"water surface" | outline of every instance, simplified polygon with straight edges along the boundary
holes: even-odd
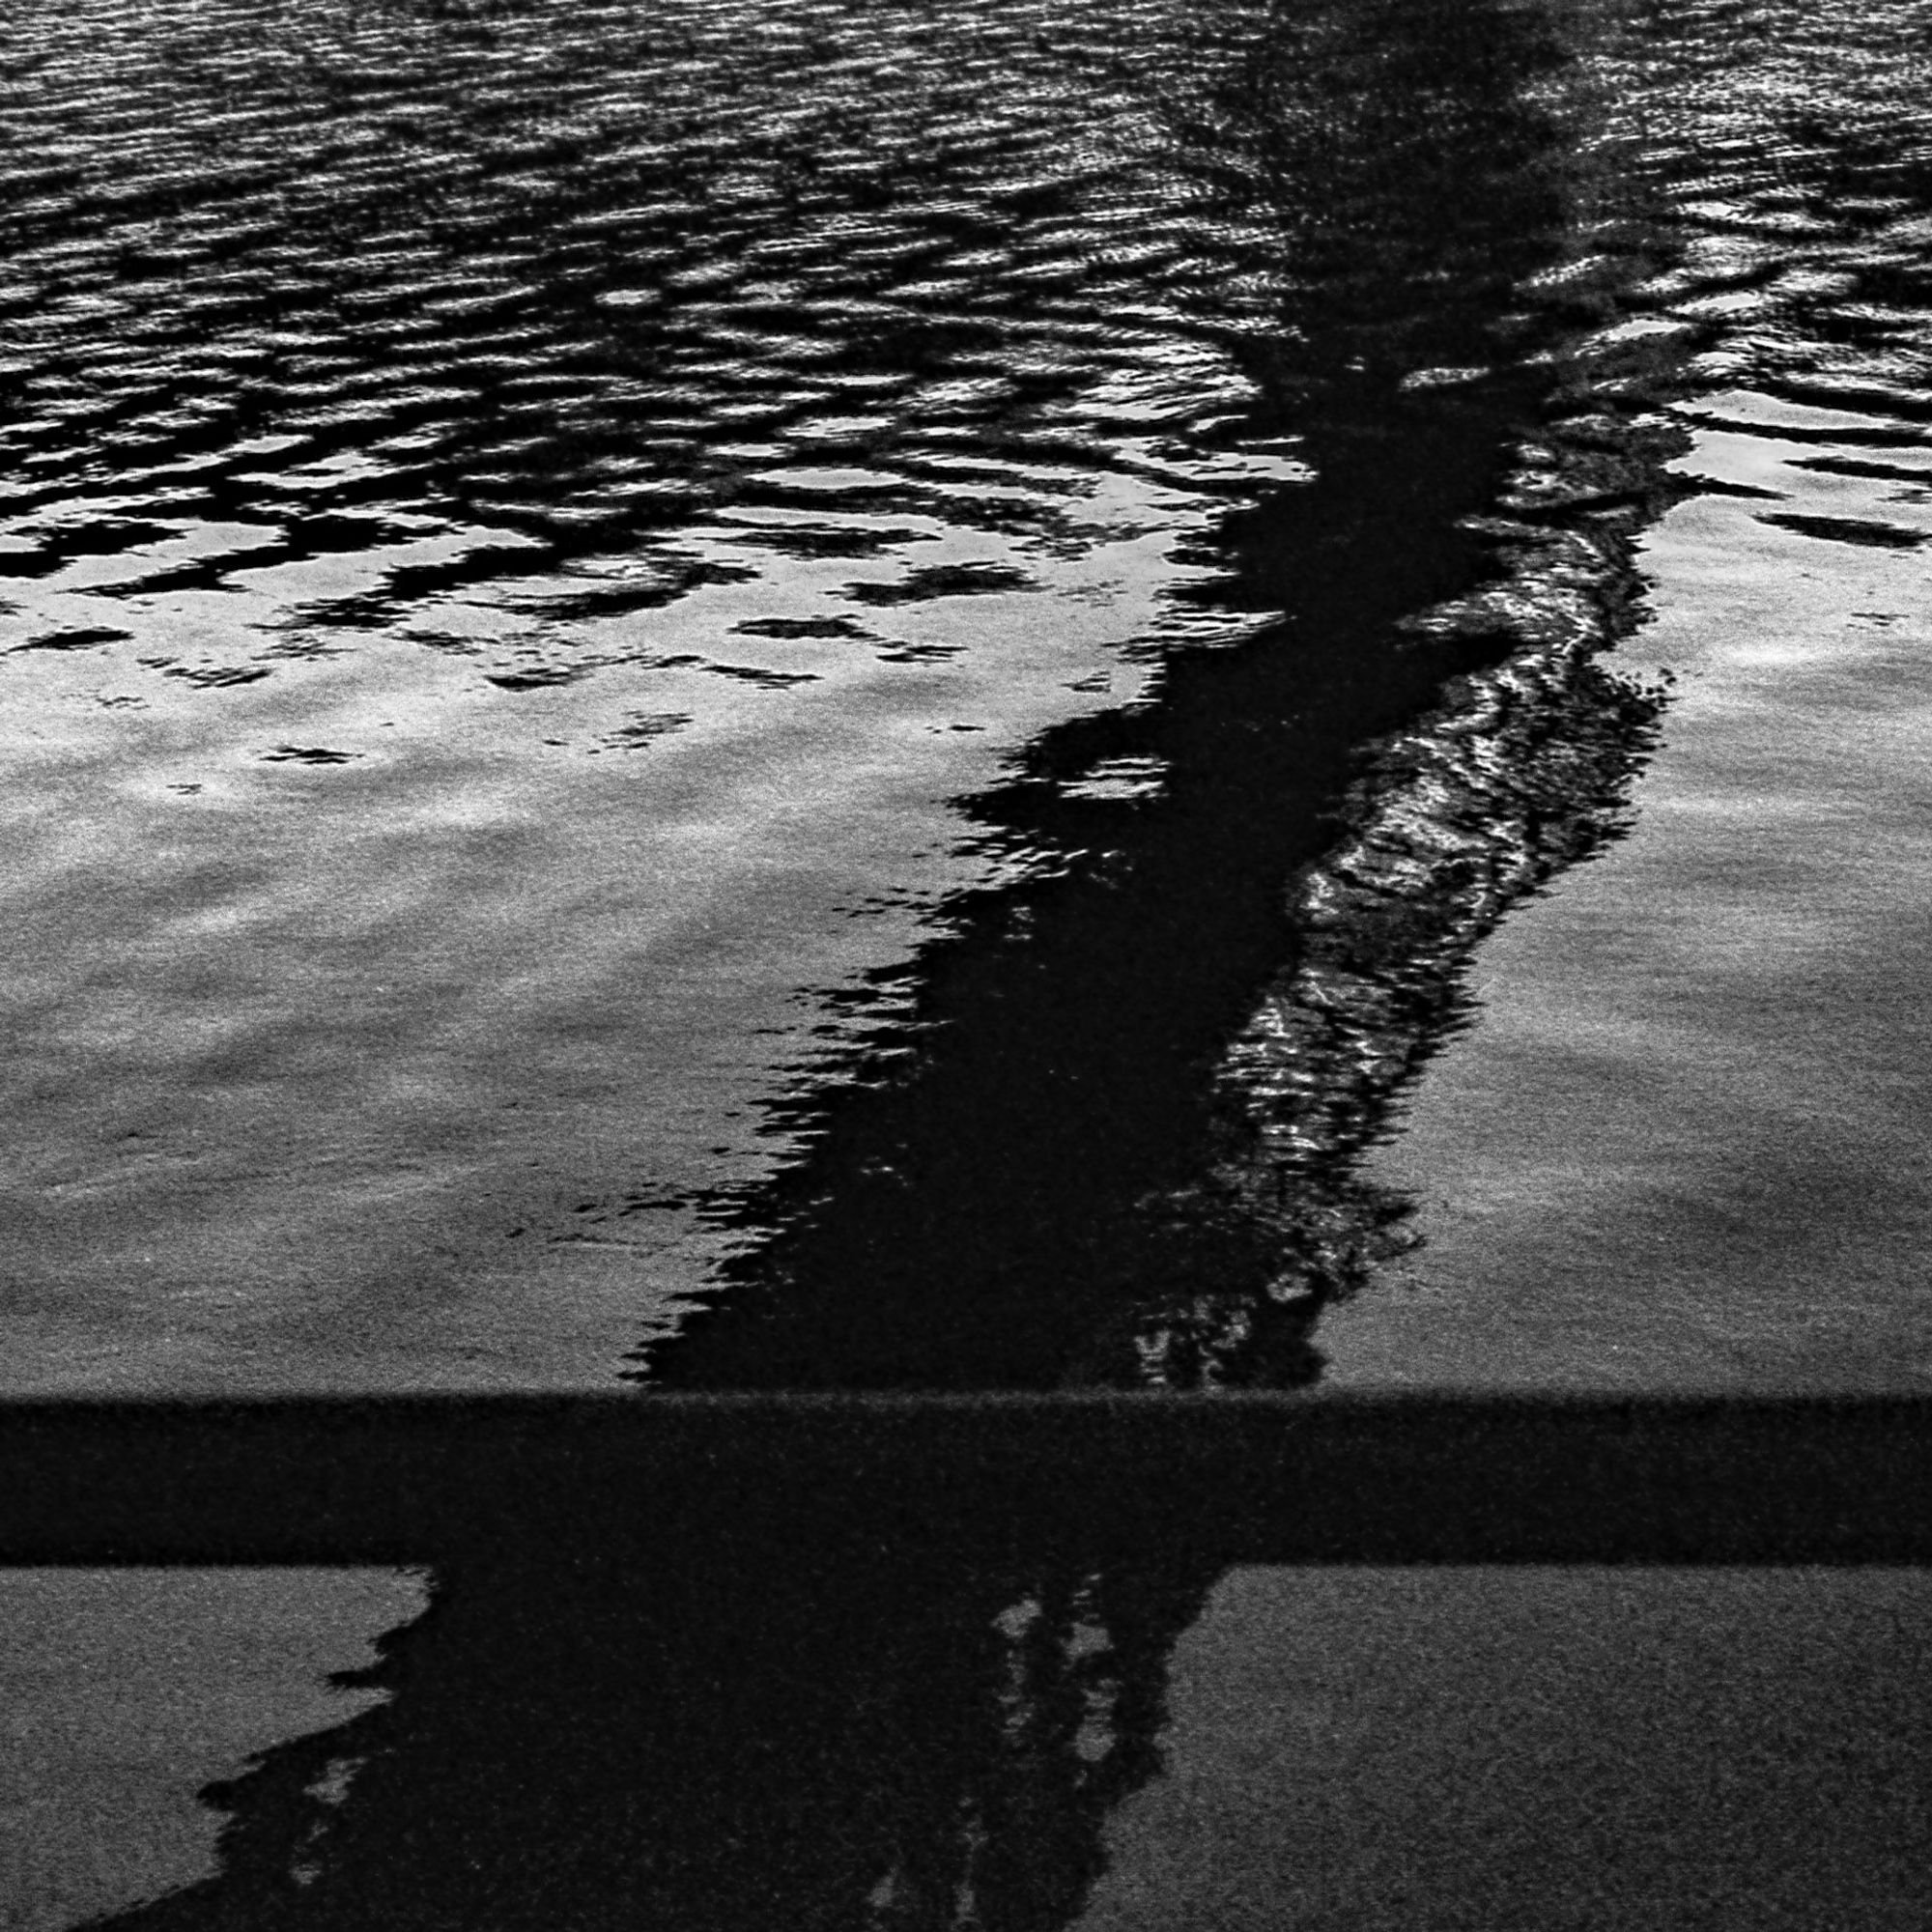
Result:
[[[14,1387],[377,1386],[593,1381],[702,1278],[716,1246],[675,1204],[768,1170],[781,1149],[749,1109],[854,1027],[834,997],[905,952],[935,897],[1030,864],[1025,852],[985,853],[950,807],[1043,725],[1136,697],[1175,639],[1215,639],[1245,619],[1179,601],[1211,566],[1177,554],[1229,498],[1300,471],[1226,347],[1264,264],[1172,163],[1155,84],[1181,24],[1162,9],[878,9],[228,6],[137,10],[105,2],[22,27],[0,113],[8,128],[6,641],[9,1377]],[[1094,789],[1133,795],[1149,774],[1099,760]]]
[[[1840,955],[1850,899],[1895,937],[1911,866],[1865,846],[1913,798],[1931,196],[1916,10],[1784,4],[1144,9],[1080,8],[224,8],[70,13],[14,71],[18,374],[9,692],[13,1378],[21,1387],[646,1380],[676,1388],[1304,1385],[1383,1308],[1430,1174],[1363,1156],[1485,1037],[1467,971],[1640,849],[1646,796],[1679,815],[1652,892],[1684,894],[1688,800],[1733,814],[1696,951],[1743,957],[1814,888]],[[1884,1578],[1742,1598],[1650,1581],[1501,1593],[1567,1717],[1507,1690],[1486,1584],[1376,1605],[1223,1568],[1183,1535],[1141,1548],[1027,1546],[1004,1522],[870,1520],[859,1496],[777,1514],[694,1482],[651,1508],[651,1562],[496,1547],[449,1564],[360,1681],[388,1701],[270,1749],[219,1790],[219,1869],[117,1921],[156,1932],[204,1924],[1166,1925],[1133,1857],[1258,1869],[1187,1806],[1233,1764],[1276,1852],[1353,1875],[1315,1905],[1385,1924],[1464,1912],[1426,1792],[1443,1775],[1492,1875],[1541,1871],[1520,1799],[1561,1787],[1577,1724],[1647,1750],[1680,1715],[1668,1660],[1731,1628],[1702,1710],[1790,1751],[1723,1802],[1866,1789],[1884,1861],[1922,1834],[1887,1728],[1776,1730],[1784,1671],[1834,1716],[1823,1633],[1911,1680],[1910,1592]],[[1725,1037],[1704,1122],[1733,1119],[1774,1016],[1683,973],[1684,1011]],[[1686,1890],[1725,1925],[1817,1922],[1786,1866],[1739,1872],[1718,1846]],[[1626,1866],[1594,1816],[1563,1825],[1572,1900]],[[1738,1771],[1724,1732],[1677,1727],[1687,1805]],[[1678,1111],[1618,1088],[1629,1151]],[[1633,1687],[1619,1637],[1639,1626],[1667,1667]],[[1566,1209],[1590,1150],[1543,1147]],[[1808,1008],[1828,1065],[1847,1010],[1833,995]],[[1837,1872],[1860,1914],[1881,1923],[1870,1865]],[[1427,1855],[1392,1873],[1365,1815]],[[1293,1678],[1258,1731],[1227,1713]],[[1668,1832],[1626,1783],[1631,1830]],[[1904,1270],[1866,1312],[1896,1323]]]
[[[1430,1071],[1370,1173],[1417,1201],[1417,1246],[1396,1272],[1329,1325],[1335,1371],[1344,1381],[1550,1387],[1916,1389],[1932,1371],[1923,1262],[1932,1226],[1924,971],[1927,842],[1932,433],[1927,430],[1932,156],[1917,115],[1928,68],[1922,26],[1767,9],[1764,56],[1745,63],[1691,63],[1699,16],[1678,18],[1642,101],[1658,128],[1629,185],[1687,236],[1682,261],[1646,292],[1685,346],[1682,453],[1668,466],[1690,489],[1638,542],[1652,622],[1620,655],[1673,683],[1658,759],[1634,790],[1634,833],[1597,865],[1562,879],[1475,955],[1475,1022]]]

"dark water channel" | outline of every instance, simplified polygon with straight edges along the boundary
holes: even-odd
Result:
[[[1614,653],[1649,618],[1639,544],[1671,506],[1713,496],[1785,542],[1907,554],[1932,537],[1923,370],[1932,273],[1925,26],[1912,6],[1359,0],[1169,7],[1156,0],[915,7],[417,0],[145,7],[86,0],[10,31],[0,705],[9,848],[6,1306],[15,1391],[638,1385],[674,1391],[1299,1388],[1321,1378],[1320,1318],[1404,1252],[1410,1201],[1361,1165],[1433,1054],[1469,1026],[1468,958],[1510,908],[1628,830],[1634,779],[1669,740],[1670,687]],[[1108,1887],[1151,1800],[1241,1762],[1238,1694],[1301,1605],[1339,1676],[1245,1773],[1254,1788],[1376,1790],[1374,1738],[1338,1759],[1349,1660],[1399,1687],[1458,1657],[1460,1709],[1514,1710],[1513,1670],[1588,1656],[1537,1693],[1585,1732],[1691,1628],[1791,1631],[1784,1662],[1837,1683],[1767,1598],[1672,1611],[1557,1591],[1505,1657],[1466,1662],[1502,1611],[1478,1593],[1415,1599],[1400,1641],[1320,1584],[1266,1609],[1207,1543],[1122,1544],[1099,1493],[1085,1542],[971,1510],[914,1523],[842,1493],[761,1508],[700,1472],[567,1566],[537,1539],[452,1558],[355,1682],[383,1698],[208,1787],[218,1870],[136,1908],[140,1877],[104,1879],[89,1905],[132,1927],[1105,1926],[1912,1923],[1897,1878],[1925,1848],[1908,1728],[1848,1735],[1839,1862],[1801,1880],[1776,1844],[1817,1825],[1776,1749],[1712,1801],[1744,1835],[1720,1884],[1538,1904],[1534,1843],[1507,1872],[1443,1862],[1435,1897],[1287,1889],[1223,1906],[1202,1847],[1194,1905]],[[1814,437],[1826,509],[1687,462],[1711,412]],[[1514,1718],[1415,1771],[1418,1793],[1487,1768],[1507,1809]],[[1897,1587],[1846,1672],[1905,1670],[1917,1597]],[[1723,1709],[1742,1736],[1790,1696],[1767,1674]],[[1212,1707],[1176,1729],[1174,1658]]]

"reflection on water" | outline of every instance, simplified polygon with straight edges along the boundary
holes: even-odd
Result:
[[[9,139],[1,508],[12,1074],[5,1111],[22,1373],[147,1382],[591,1380],[702,1271],[706,1236],[665,1200],[768,1169],[775,1150],[743,1123],[754,1099],[846,1024],[817,994],[905,954],[927,900],[990,869],[944,801],[992,780],[1006,747],[1140,692],[1163,644],[1239,624],[1170,594],[1209,568],[1170,554],[1227,501],[1302,468],[1289,441],[1238,433],[1249,385],[1221,340],[1254,303],[1267,239],[1213,217],[1166,156],[1150,79],[1198,57],[1163,5],[776,8],[759,0],[474,8],[225,4],[159,10],[95,0],[26,23],[0,99]]]
[[[40,1385],[583,1383],[643,1334],[646,1376],[682,1383],[1300,1379],[1313,1312],[1401,1242],[1400,1208],[1351,1177],[1402,1080],[1458,1020],[1457,960],[1513,898],[1609,837],[1661,703],[1592,659],[1637,619],[1631,534],[1676,492],[1682,399],[1719,384],[1901,413],[1923,319],[1923,160],[1908,141],[1909,23],[1764,6],[1762,35],[1634,6],[1051,7],[635,6],[135,11],[95,0],[38,27],[13,77],[5,515],[10,1087],[4,1106],[15,1373]],[[1766,507],[1794,542],[1914,545],[1914,518]]]
[[[1608,836],[1659,705],[1593,660],[1633,619],[1628,532],[1664,487],[1652,445],[1590,367],[1564,270],[1588,245],[1573,157],[1590,107],[1549,21],[1534,10],[1393,7],[1258,16],[1191,93],[1166,101],[1178,164],[1212,185],[1220,218],[1277,238],[1266,324],[1233,346],[1254,385],[1247,429],[1292,424],[1308,475],[1229,515],[1215,538],[1221,575],[1189,594],[1201,604],[1267,613],[1239,642],[1167,653],[1152,700],[1052,728],[1028,745],[1011,779],[967,805],[999,838],[1056,862],[1019,884],[956,898],[911,972],[878,978],[896,1061],[858,1061],[844,1084],[806,1088],[776,1114],[810,1151],[769,1188],[711,1209],[749,1241],[718,1297],[644,1355],[660,1384],[948,1385],[1307,1380],[1320,1367],[1308,1336],[1316,1312],[1398,1242],[1402,1205],[1361,1187],[1350,1167],[1383,1124],[1391,1093],[1455,1019],[1459,961],[1508,902]]]
[[[446,1566],[425,1615],[384,1639],[379,1664],[341,1680],[389,1698],[336,1728],[273,1748],[205,1798],[227,1815],[220,1876],[104,1922],[130,1932],[221,1925],[486,1927],[1065,1926],[1077,1916],[1098,1872],[1104,1817],[1158,1770],[1167,1651],[1195,1616],[1220,1564],[1179,1548],[1127,1556],[1043,1544],[1004,1509],[961,1508],[942,1525],[906,1521],[857,1497],[813,1495],[781,1478],[762,1498],[692,1493],[656,1509],[648,1535],[607,1521],[599,1548],[559,1563],[550,1541],[473,1551]],[[733,1533],[718,1535],[719,1505],[729,1507]]]
[[[1027,584],[1104,546],[1099,472],[1227,501],[1175,512],[1135,702],[1067,703],[964,808],[988,870],[952,896],[909,968],[892,958],[846,987],[842,1057],[765,1112],[791,1163],[762,1184],[681,1196],[736,1247],[708,1303],[643,1356],[660,1385],[984,1385],[1308,1380],[1315,1316],[1400,1243],[1400,1202],[1356,1179],[1352,1158],[1385,1128],[1399,1086],[1459,1021],[1458,964],[1504,908],[1618,827],[1664,695],[1638,688],[1596,655],[1639,620],[1632,544],[1645,519],[1699,483],[1665,467],[1688,445],[1671,405],[1716,384],[1857,416],[1830,459],[1870,481],[1920,427],[1932,169],[1908,113],[1905,10],[1388,5],[1152,14],[948,9],[943,25],[794,9],[739,36],[740,14],[581,10],[615,50],[583,67],[515,8],[374,10],[354,30],[198,38],[185,31],[156,87],[198,87],[236,183],[260,183],[261,227],[197,215],[198,161],[126,179],[45,161],[48,197],[79,196],[131,265],[126,297],[77,283],[45,328],[138,308],[198,246],[200,321],[101,345],[98,387],[71,356],[46,388],[22,474],[98,460],[128,478],[67,526],[50,506],[15,553],[47,608],[14,664],[119,663],[105,598],[153,599],[153,623],[230,580],[274,639],[193,630],[129,696],[239,704],[358,638],[469,664],[514,702],[648,763],[696,734],[710,703],[803,707],[843,652],[903,670],[1052,619],[1096,587]],[[1065,1925],[1098,1867],[1098,1821],[1157,1767],[1163,1660],[1216,1565],[1185,1548],[1042,1551],[965,1519],[915,1538],[847,1499],[668,1504],[641,1548],[559,1568],[509,1548],[452,1565],[373,1678],[391,1700],[339,1730],[271,1752],[213,1799],[230,1816],[222,1876],[121,1922],[239,1924]],[[373,748],[336,735],[275,737],[276,771],[320,783]],[[710,611],[734,651],[664,653],[638,611]],[[1791,542],[1907,541],[1766,504]],[[277,103],[327,100],[312,155],[283,154]],[[616,1237],[643,1194],[583,1201],[582,1235]],[[395,36],[434,48],[435,101],[399,80]],[[319,159],[361,146],[381,156],[353,196]],[[787,586],[784,609],[722,594],[752,580]],[[89,256],[99,236],[54,241],[39,263]]]
[[[1763,58],[1743,53],[1725,14],[1354,7],[1255,18],[1163,104],[1176,154],[1228,221],[1276,238],[1266,321],[1230,345],[1254,385],[1247,427],[1292,425],[1308,473],[1225,517],[1195,603],[1264,613],[1248,637],[1211,652],[1171,649],[1151,700],[1042,732],[1007,781],[967,808],[1018,849],[1055,855],[1058,872],[950,902],[947,929],[905,974],[874,976],[893,1058],[855,1056],[847,1083],[802,1089],[772,1114],[810,1151],[764,1190],[711,1200],[707,1211],[747,1241],[714,1301],[642,1351],[645,1378],[675,1385],[1300,1382],[1319,1373],[1315,1318],[1404,1246],[1406,1204],[1356,1172],[1408,1076],[1466,1017],[1460,975],[1472,946],[1512,902],[1617,834],[1666,699],[1599,655],[1646,618],[1634,540],[1675,499],[1754,487],[1681,471],[1701,397],[1747,384],[1813,410],[1826,395],[1865,410],[1824,461],[1865,475],[1858,444],[1918,440],[1927,245],[1925,148],[1912,114],[1915,39],[1903,14],[1855,31],[1847,18],[1763,8]],[[1882,522],[1763,503],[1758,520],[1796,538],[1895,550],[1922,539],[1909,486]]]

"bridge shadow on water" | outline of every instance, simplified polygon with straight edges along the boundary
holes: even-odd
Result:
[[[1294,894],[1413,766],[1370,755],[1523,649],[1526,632],[1482,591],[1531,571],[1560,514],[1519,515],[1510,544],[1484,530],[1529,434],[1577,404],[1548,353],[1574,319],[1520,293],[1560,252],[1571,218],[1568,132],[1538,91],[1565,63],[1548,15],[1527,6],[1384,3],[1231,14],[1210,83],[1167,102],[1178,169],[1202,198],[1279,236],[1274,325],[1223,336],[1257,391],[1240,435],[1293,439],[1309,473],[1225,519],[1203,604],[1249,626],[1237,642],[1173,652],[1149,703],[1065,724],[1023,750],[1008,783],[963,806],[994,849],[1033,855],[1024,877],[952,904],[914,965],[878,982],[881,1052],[801,1088],[773,1118],[805,1151],[771,1185],[706,1209],[744,1239],[715,1296],[639,1359],[638,1390],[967,1390],[1306,1384],[1320,1375],[1314,1321],[1396,1237],[1402,1211],[1352,1176],[1401,1080],[1457,1020],[1460,951],[1501,902],[1609,836],[1658,706],[1574,651],[1492,731],[1491,796],[1520,834],[1510,875],[1461,860],[1372,892],[1330,871],[1318,919]],[[1210,1487],[1123,1529],[1109,1478],[1090,1470],[1083,1507],[1034,1518],[1012,1496],[906,1483],[883,1514],[851,1483],[785,1481],[781,1457],[761,1484],[667,1468],[616,1515],[448,1536],[435,1551],[431,1606],[355,1679],[387,1697],[339,1728],[276,1747],[206,1797],[225,1816],[218,1876],[106,1922],[125,1932],[212,1928],[1060,1927],[1076,1919],[1101,1864],[1105,1818],[1159,1770],[1166,1660],[1231,1557],[1226,1539],[1189,1531],[1227,1498]],[[1621,535],[1662,489],[1654,456],[1599,426],[1585,589],[1599,646],[1614,640],[1628,568]],[[1080,780],[1108,766],[1160,775],[1123,797]]]
[[[1072,1549],[1034,1547],[983,1520],[920,1544],[872,1542],[850,1499],[799,1510],[762,1520],[756,1506],[662,1523],[634,1562],[597,1551],[560,1564],[551,1545],[473,1551],[439,1567],[427,1614],[384,1640],[382,1662],[348,1680],[388,1695],[349,1724],[271,1749],[239,1777],[203,1795],[225,1814],[220,1877],[107,1922],[134,1927],[594,1927],[953,1926],[968,1904],[983,1926],[1062,1926],[1075,1918],[1101,1862],[1101,1826],[1110,1809],[1158,1769],[1165,1653],[1196,1614],[1217,1568],[1178,1550],[1091,1570]]]
[[[1235,438],[1291,440],[1307,474],[1232,511],[1195,561],[1214,574],[1183,592],[1239,639],[1167,650],[1150,701],[1063,724],[1022,749],[1006,782],[959,805],[1021,876],[949,902],[920,954],[849,1005],[875,1022],[869,1045],[771,1106],[768,1127],[804,1150],[767,1185],[698,1204],[739,1244],[710,1297],[640,1352],[637,1378],[667,1389],[1292,1385],[1319,1376],[1314,1320],[1396,1243],[1405,1205],[1360,1183],[1353,1162],[1386,1129],[1395,1090],[1461,1016],[1460,962],[1505,903],[1611,837],[1661,704],[1595,662],[1632,619],[1628,532],[1666,496],[1658,448],[1625,427],[1647,396],[1592,397],[1559,352],[1581,325],[1562,300],[1524,293],[1572,239],[1574,131],[1548,104],[1567,57],[1539,9],[1394,2],[1256,14],[1165,106],[1176,169],[1202,214],[1276,238],[1255,270],[1274,292],[1265,327],[1202,306],[1198,326],[1240,365],[1254,395]],[[1362,823],[1392,798],[1408,816],[1406,856],[1363,855]],[[1558,582],[1577,607],[1559,646],[1546,608]],[[1122,794],[1082,781],[1112,771],[1156,775]],[[1443,747],[1481,742],[1451,775]],[[1491,676],[1530,657],[1535,674]]]

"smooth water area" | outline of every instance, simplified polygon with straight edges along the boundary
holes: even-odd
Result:
[[[1496,1570],[1448,1568],[1408,1571],[1242,1569],[1229,1573],[1171,1655],[1166,1775],[1126,1799],[1104,1831],[1109,1862],[1075,1922],[1087,1932],[1161,1926],[1185,1931],[1429,1926],[1433,1932],[1543,1932],[1548,1927],[1907,1928],[1920,1919],[1927,1832],[1921,1725],[1932,1682],[1922,1633],[1932,1592],[1922,1572]]]
[[[1169,1387],[1418,1379],[1600,1385],[1921,1385],[1918,949],[1932,190],[1920,10],[1838,4],[771,6],[81,4],[17,28],[7,74],[6,754],[5,1373],[10,1390],[555,1386]],[[355,1682],[384,1699],[321,1731],[288,1677],[259,1694],[272,1720],[149,1759],[147,1818],[237,1758],[186,1838],[143,1852],[87,1896],[128,1925],[1147,1925],[1219,1899],[1218,1923],[1817,1924],[1916,1922],[1923,1622],[1910,1578],[1330,1578],[1233,1572],[1176,1545],[1096,1561],[963,1523],[828,1531],[864,1499],[826,1498],[824,1538],[725,1513],[666,1529],[647,1575],[565,1574],[512,1547],[451,1566]],[[226,1633],[278,1615],[238,1579],[171,1675],[96,1644],[133,1702],[219,1680]],[[15,1619],[16,1683],[59,1687],[78,1651]],[[333,1667],[397,1614],[381,1582],[341,1616]]]
[[[684,1495],[635,1497],[651,1529],[642,1559],[557,1561],[554,1543],[511,1537],[445,1560],[431,1579],[349,1571],[304,1595],[294,1573],[229,1572],[31,1577],[66,1615],[57,1636],[31,1623],[19,1649],[53,1653],[46,1686],[24,1681],[17,1785],[31,1792],[22,1926],[221,1927],[1527,1927],[1916,1925],[1930,1818],[1922,1733],[1932,1679],[1923,1570],[1229,1566],[1193,1541],[1187,1511],[1138,1550],[1031,1538],[1005,1509],[919,1525],[849,1494],[761,1513],[696,1471]],[[1079,1499],[1104,1546],[1112,1498],[1100,1481]],[[97,1666],[61,1703],[50,1694],[80,1659]]]
[[[421,1580],[400,1573],[317,1568],[270,1571],[0,1570],[0,1707],[7,1717],[9,1750],[0,1771],[0,1922],[12,1928],[67,1927],[135,1899],[197,1882],[215,1862],[221,1819],[203,1790],[236,1775],[251,1755],[307,1731],[326,1730],[380,1704],[380,1695],[329,1681],[372,1662],[371,1640],[396,1619],[421,1613]]]

